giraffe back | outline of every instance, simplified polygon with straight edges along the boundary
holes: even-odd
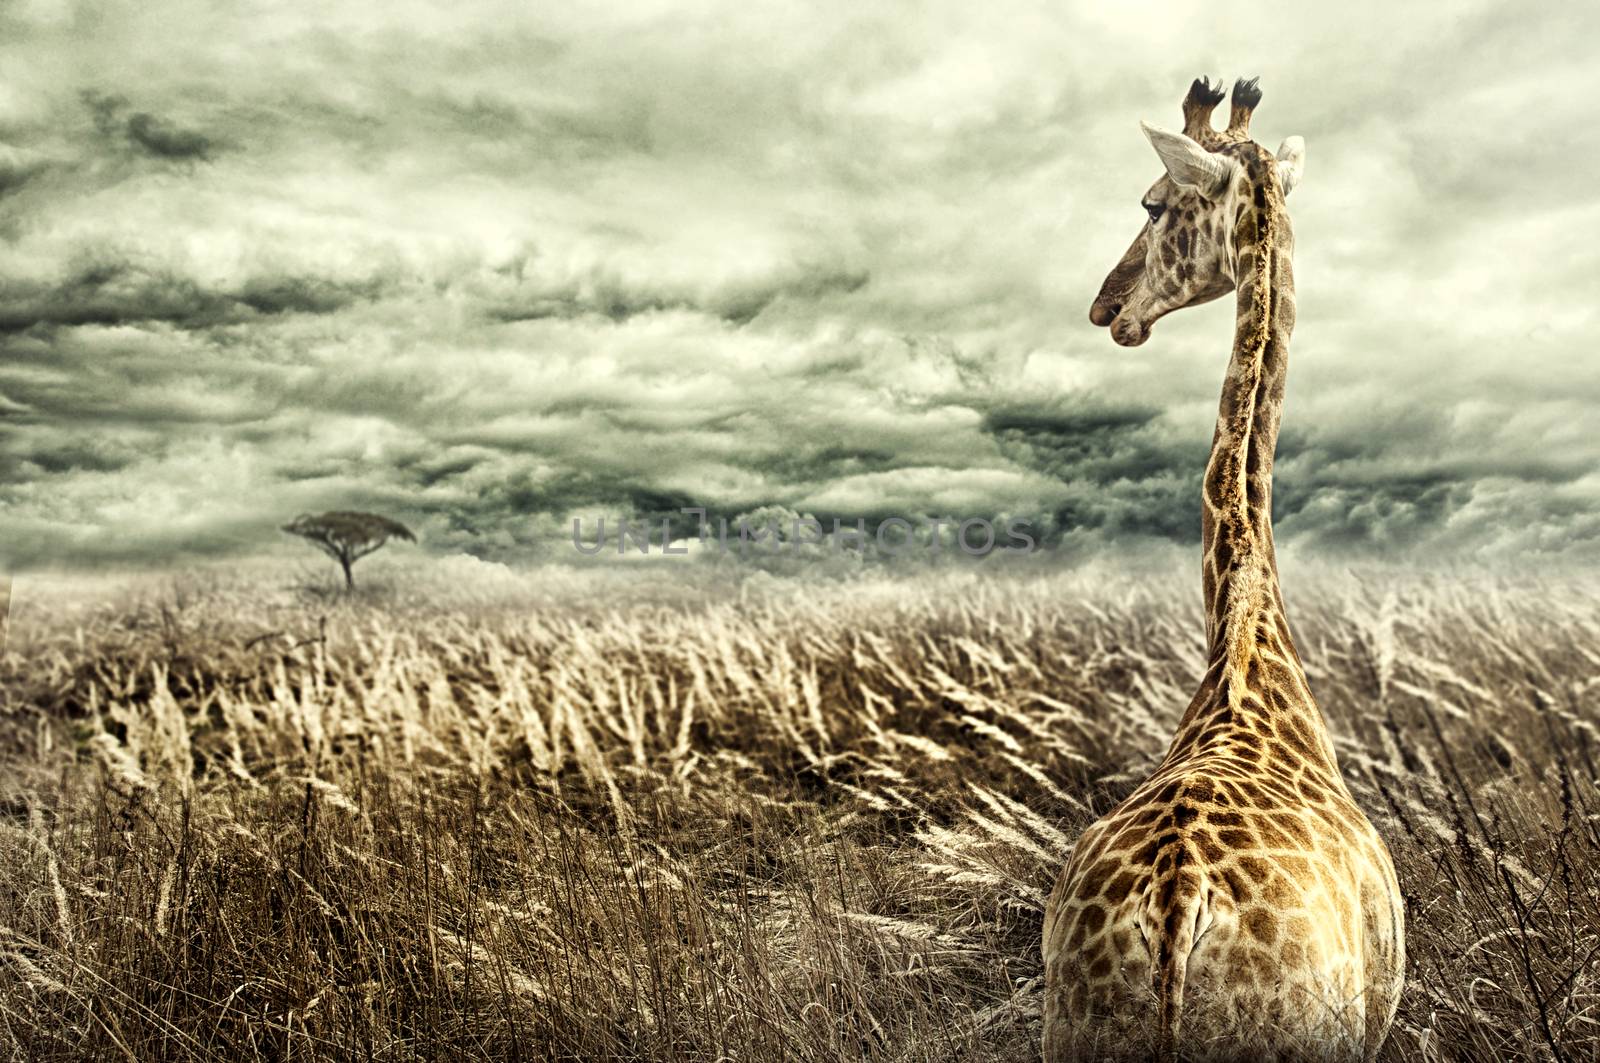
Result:
[[[1181,1043],[1185,1058],[1362,1059],[1375,1052],[1392,1017],[1403,966],[1398,891],[1385,847],[1341,784],[1313,787],[1278,770],[1241,763],[1224,753],[1210,751],[1169,763],[1081,837],[1049,900],[1044,945],[1053,1021],[1046,1028],[1046,1059],[1142,1059],[1170,1053]]]

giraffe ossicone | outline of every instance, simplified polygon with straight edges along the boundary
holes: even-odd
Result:
[[[1403,904],[1389,851],[1345,786],[1286,619],[1273,548],[1271,513],[1272,468],[1295,313],[1291,230],[1284,199],[1304,174],[1304,141],[1289,137],[1275,155],[1250,139],[1248,126],[1262,95],[1254,80],[1234,83],[1228,127],[1214,130],[1210,117],[1225,93],[1197,78],[1183,103],[1182,134],[1144,126],[1165,172],[1140,200],[1150,218],[1103,284],[1089,315],[1123,347],[1144,343],[1159,317],[1234,292],[1235,332],[1201,498],[1202,564],[1208,667],[1161,764],[1125,801],[1083,831],[1046,904],[1043,946],[1045,969],[1044,1052],[1047,1061],[1151,1058],[1373,1060],[1393,1021],[1404,973]]]

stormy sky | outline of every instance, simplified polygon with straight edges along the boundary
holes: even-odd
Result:
[[[774,505],[823,517],[1038,515],[1054,539],[1081,549],[1198,540],[1198,488],[1233,320],[1229,299],[1165,319],[1144,348],[1121,350],[1085,318],[1093,292],[1143,220],[1138,198],[1160,171],[1137,120],[1179,126],[1179,100],[1193,76],[1261,76],[1257,140],[1306,137],[1307,175],[1293,197],[1299,313],[1275,489],[1279,544],[1302,553],[1342,556],[1600,559],[1600,378],[1595,291],[1600,284],[1599,10],[1588,4],[1453,4],[1425,12],[1388,3],[1083,5],[787,3],[70,3],[0,0],[0,556],[17,568],[253,553],[283,540],[276,527],[304,510],[371,508],[412,524],[428,549],[513,561],[563,557],[573,515],[659,514],[698,503],[730,515]]]

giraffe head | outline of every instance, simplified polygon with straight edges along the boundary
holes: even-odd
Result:
[[[1213,130],[1210,115],[1226,94],[1203,77],[1194,81],[1183,104],[1184,128],[1181,134],[1140,123],[1166,170],[1140,199],[1147,218],[1128,250],[1106,278],[1089,312],[1095,326],[1108,326],[1116,344],[1135,347],[1148,339],[1152,323],[1170,312],[1218,298],[1236,287],[1234,229],[1244,210],[1278,204],[1298,182],[1303,169],[1304,147],[1301,137],[1286,138],[1275,157],[1249,139],[1249,122],[1261,95],[1255,79],[1237,81],[1233,87],[1230,118],[1226,131]]]

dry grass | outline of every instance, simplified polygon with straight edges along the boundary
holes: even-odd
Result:
[[[5,696],[0,838],[0,1050],[14,1059],[519,1058],[737,1060],[1035,1059],[1042,899],[1073,837],[1153,766],[1202,668],[1197,594],[1188,571],[1156,579],[1108,574],[802,584],[762,577],[737,590],[650,574],[576,576],[440,594],[375,590],[348,602],[257,581],[186,581],[95,597],[42,599],[23,582],[0,677]],[[1295,575],[1288,590],[1301,643],[1353,789],[1394,848],[1410,906],[1410,981],[1386,1059],[1593,1059],[1600,1053],[1599,587],[1593,581],[1375,575]]]

